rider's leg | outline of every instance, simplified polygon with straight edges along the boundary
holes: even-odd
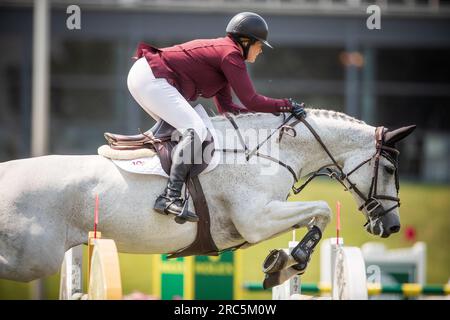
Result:
[[[193,163],[195,163],[195,155],[201,154],[201,144],[193,129],[188,129],[183,133],[181,140],[177,145],[174,150],[169,180],[164,193],[158,197],[153,208],[158,212],[168,214],[173,214],[181,217],[189,221],[194,222],[198,221],[198,216],[185,208],[185,202],[186,200],[181,197],[181,191],[184,183]]]
[[[207,130],[202,120],[192,107],[179,92],[164,79],[155,79],[148,64],[144,63],[137,66],[138,70],[133,72],[134,65],[130,73],[128,83],[130,90],[142,107],[154,114],[176,128],[181,134],[181,140],[174,149],[174,156],[169,179],[167,186],[163,194],[157,199],[154,209],[161,213],[169,213],[179,215],[189,221],[198,221],[198,217],[194,213],[184,210],[185,201],[181,197],[182,188],[194,160],[198,162],[199,155],[201,158],[201,146],[207,135]],[[142,69],[149,71],[149,75],[142,71]],[[135,65],[140,61],[138,60]]]
[[[128,73],[127,82],[128,89],[135,100],[141,107],[144,111],[150,115],[156,122],[155,126],[160,121],[160,117],[155,114],[142,100],[140,96],[141,83],[149,82],[155,79],[154,75],[144,56],[135,62]]]
[[[129,90],[135,99],[145,111],[151,115],[156,120],[162,119],[180,131],[185,131],[188,129],[193,129],[202,143],[207,137],[207,130],[201,118],[193,108],[180,93],[163,78],[155,78],[145,58],[140,58],[133,66],[130,71],[128,77],[128,84]]]
[[[148,90],[152,95],[152,101],[157,100],[158,103],[151,104],[153,111],[163,119],[178,130],[181,134],[181,140],[174,149],[172,160],[172,165],[169,180],[166,188],[163,194],[158,197],[155,203],[154,209],[161,213],[178,215],[192,222],[198,221],[198,217],[192,212],[185,210],[185,201],[181,197],[181,193],[183,185],[191,168],[193,163],[201,163],[201,158],[202,144],[206,137],[207,133],[206,128],[202,120],[192,107],[176,89],[170,85],[164,79],[156,86],[157,90]]]

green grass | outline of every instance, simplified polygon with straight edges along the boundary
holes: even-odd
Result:
[[[388,239],[381,239],[366,232],[362,227],[366,220],[357,209],[352,197],[339,184],[325,180],[317,180],[302,192],[301,196],[293,197],[289,200],[302,200],[306,201],[319,200],[326,200],[334,212],[337,200],[341,202],[341,234],[344,238],[345,244],[353,246],[359,246],[368,241],[381,241],[389,248],[407,247],[413,245],[405,239],[403,232],[408,225],[415,228],[417,232],[417,241],[424,241],[427,245],[427,283],[445,284],[450,278],[450,218],[450,185],[435,185],[415,184],[402,182],[400,192],[401,204],[401,216],[402,230]],[[127,294],[136,291],[151,293],[151,255],[138,255],[120,254],[121,271],[124,293]],[[244,281],[255,281],[260,282],[264,279],[261,267],[262,262],[271,249],[278,248],[284,248],[292,238],[292,233],[287,233],[274,239],[261,243],[243,251],[243,273]],[[0,280],[0,299],[29,299],[31,290],[29,285],[12,281]],[[320,276],[319,263],[319,249],[313,256],[306,272],[302,278],[302,282],[317,282]],[[58,274],[45,279],[46,294],[48,299],[58,299]],[[247,293],[243,298],[254,299],[270,299],[270,291],[259,293]],[[324,234],[324,238],[335,236],[335,221],[334,217]],[[297,235],[297,241],[305,234],[305,230],[298,230]]]

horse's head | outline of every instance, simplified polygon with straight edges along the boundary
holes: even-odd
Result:
[[[381,127],[377,128],[375,146],[375,153],[372,148],[368,158],[366,153],[353,157],[349,157],[344,164],[344,171],[348,178],[346,185],[356,200],[359,205],[359,209],[363,212],[367,219],[365,227],[368,232],[385,238],[400,230],[400,223],[399,212],[400,200],[398,197],[399,186],[398,167],[398,157],[399,153],[396,147],[396,143],[406,137],[417,127],[413,126],[403,127],[393,131],[387,131]]]

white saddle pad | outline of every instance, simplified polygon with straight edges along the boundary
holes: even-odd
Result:
[[[144,157],[131,160],[111,160],[120,168],[128,172],[140,174],[147,174],[160,175],[165,177],[169,177],[168,176],[163,169],[159,158],[157,155],[149,157]],[[219,149],[218,143],[218,139],[213,125],[208,115],[201,104],[199,104],[194,107],[194,109],[199,115],[202,119],[206,126],[209,130],[214,140],[214,145],[215,149]],[[208,166],[202,173],[203,174],[207,172],[212,171],[218,164],[220,160],[219,152],[215,152]]]

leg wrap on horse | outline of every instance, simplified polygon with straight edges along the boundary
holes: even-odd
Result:
[[[263,264],[263,272],[266,274],[263,283],[264,290],[281,284],[289,279],[294,275],[303,274],[305,270],[316,245],[318,244],[322,236],[322,233],[319,227],[313,226],[299,243],[292,251],[290,255],[284,250],[272,250],[266,258]]]
[[[167,186],[164,193],[158,197],[155,203],[154,210],[160,213],[176,215],[176,223],[183,223],[187,221],[193,222],[197,222],[199,218],[196,214],[188,210],[188,200],[181,197],[182,189],[192,166],[196,162],[196,157],[200,154],[202,145],[195,133],[194,129],[187,129],[182,136],[180,141],[174,149],[169,179]]]
[[[322,237],[322,232],[317,226],[313,226],[299,243],[291,252],[292,257],[299,263],[293,266],[296,270],[303,271],[305,270],[316,245],[317,245]]]

